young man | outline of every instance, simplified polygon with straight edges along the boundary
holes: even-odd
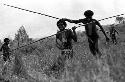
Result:
[[[5,38],[4,41],[4,43],[0,49],[0,51],[4,52],[3,53],[2,56],[3,54],[3,59],[5,63],[4,64],[2,72],[2,75],[6,74],[7,64],[8,66],[8,61],[10,61],[10,50],[9,46],[8,46],[10,41],[9,38]]]
[[[84,12],[84,14],[86,18],[77,20],[72,20],[64,18],[62,19],[65,21],[67,21],[71,23],[81,23],[85,24],[85,28],[86,34],[88,38],[89,46],[91,52],[95,57],[96,55],[96,59],[97,58],[101,57],[102,54],[101,53],[99,50],[98,46],[98,42],[99,34],[98,36],[96,25],[98,25],[105,36],[107,42],[108,40],[109,42],[109,39],[106,34],[100,23],[95,19],[92,18],[93,14],[94,15],[93,11],[89,10],[88,10]]]
[[[110,30],[110,36],[112,40],[113,43],[116,44],[117,44],[116,33],[119,34],[117,30],[115,28],[113,24],[112,23]]]
[[[59,30],[56,35],[56,40],[57,46],[61,51],[61,55],[59,55],[59,56],[55,62],[50,68],[51,71],[59,75],[60,75],[60,73],[64,71],[65,63],[66,60],[72,58],[73,56],[72,44],[72,40],[75,40],[73,41],[77,42],[77,38],[76,31],[75,32],[76,27],[72,27],[72,30],[68,29],[65,29],[67,25],[66,22],[61,19],[57,22],[57,28],[58,26]]]
[[[1,51],[3,52],[3,59],[6,63],[7,60],[10,60],[10,50],[9,46],[8,46],[10,41],[9,38],[5,38],[4,40],[4,44],[2,46],[0,50]]]

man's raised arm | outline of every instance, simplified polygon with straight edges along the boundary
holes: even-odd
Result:
[[[82,19],[77,20],[73,20],[65,18],[61,18],[65,21],[67,21],[71,23],[77,23],[75,24],[80,23],[82,22]]]

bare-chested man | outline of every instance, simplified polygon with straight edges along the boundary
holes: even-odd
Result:
[[[61,51],[61,55],[58,56],[57,61],[55,61],[53,65],[49,67],[49,69],[51,72],[49,73],[53,73],[52,72],[57,74],[58,75],[64,71],[65,65],[66,60],[69,59],[73,58],[72,40],[75,40],[73,41],[77,42],[77,38],[76,31],[75,32],[76,27],[72,27],[72,31],[71,29],[66,29],[67,24],[66,23],[64,20],[60,19],[57,23],[57,28],[58,26],[59,30],[56,35],[56,42],[57,46]],[[51,75],[49,74],[48,74],[49,76]]]
[[[116,44],[117,44],[116,33],[119,34],[117,30],[116,30],[114,25],[112,23],[110,30],[110,36],[112,40],[113,43]]]
[[[84,14],[86,18],[77,20],[72,20],[64,18],[62,19],[71,23],[81,23],[85,24],[85,28],[86,34],[88,38],[89,46],[91,53],[95,56],[97,57],[95,58],[100,58],[102,54],[99,49],[98,46],[98,42],[99,34],[98,36],[96,25],[98,25],[105,36],[107,42],[108,40],[109,42],[109,39],[106,34],[100,23],[95,19],[92,18],[93,14],[94,15],[93,11],[89,10],[88,10],[84,12]]]

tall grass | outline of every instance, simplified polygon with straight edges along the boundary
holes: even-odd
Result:
[[[25,77],[21,77],[25,79],[23,79],[19,78],[15,80],[14,79],[10,79],[14,82],[31,82],[30,78],[32,81],[47,82],[124,82],[125,80],[125,54],[125,43],[123,39],[121,38],[116,46],[111,43],[107,44],[106,45],[105,40],[103,37],[100,39],[99,46],[102,53],[103,54],[102,59],[98,60],[95,59],[90,52],[88,46],[87,39],[85,36],[78,34],[78,41],[77,43],[73,43],[74,56],[71,60],[67,60],[66,67],[65,71],[64,71],[59,79],[55,79],[54,77],[47,77],[44,71],[47,67],[51,65],[55,62],[57,58],[60,54],[60,50],[55,46],[55,39],[53,38],[51,38],[33,45],[27,47],[23,49],[20,49],[19,52],[14,53],[16,56],[20,55],[19,61],[21,58],[23,66],[22,64],[21,66],[25,69],[19,71],[26,71],[21,74],[30,76],[26,78]],[[24,51],[27,49],[27,52]],[[19,67],[18,71],[20,69]]]

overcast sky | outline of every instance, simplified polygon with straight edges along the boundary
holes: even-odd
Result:
[[[85,10],[86,10],[90,9],[94,11],[94,18],[98,20],[104,18],[119,14],[125,13],[125,1],[123,0],[0,0],[1,1],[0,3],[8,4],[11,5],[27,9],[45,14],[46,14],[60,18],[64,18],[77,19],[84,18],[83,14]],[[57,19],[55,19],[39,15],[16,9],[5,6],[1,4],[0,5],[0,39],[2,39],[6,37],[12,37],[12,39],[14,35],[21,26],[23,25],[25,28],[30,37],[35,38],[39,38],[45,36],[47,36],[51,34],[55,34],[57,30],[57,26],[56,25]],[[114,23],[114,19],[108,19],[110,20],[101,21],[100,23],[103,25]],[[72,28],[70,27],[74,25],[68,23],[68,27],[66,28]],[[80,27],[80,28],[76,30],[84,30],[84,27]]]

